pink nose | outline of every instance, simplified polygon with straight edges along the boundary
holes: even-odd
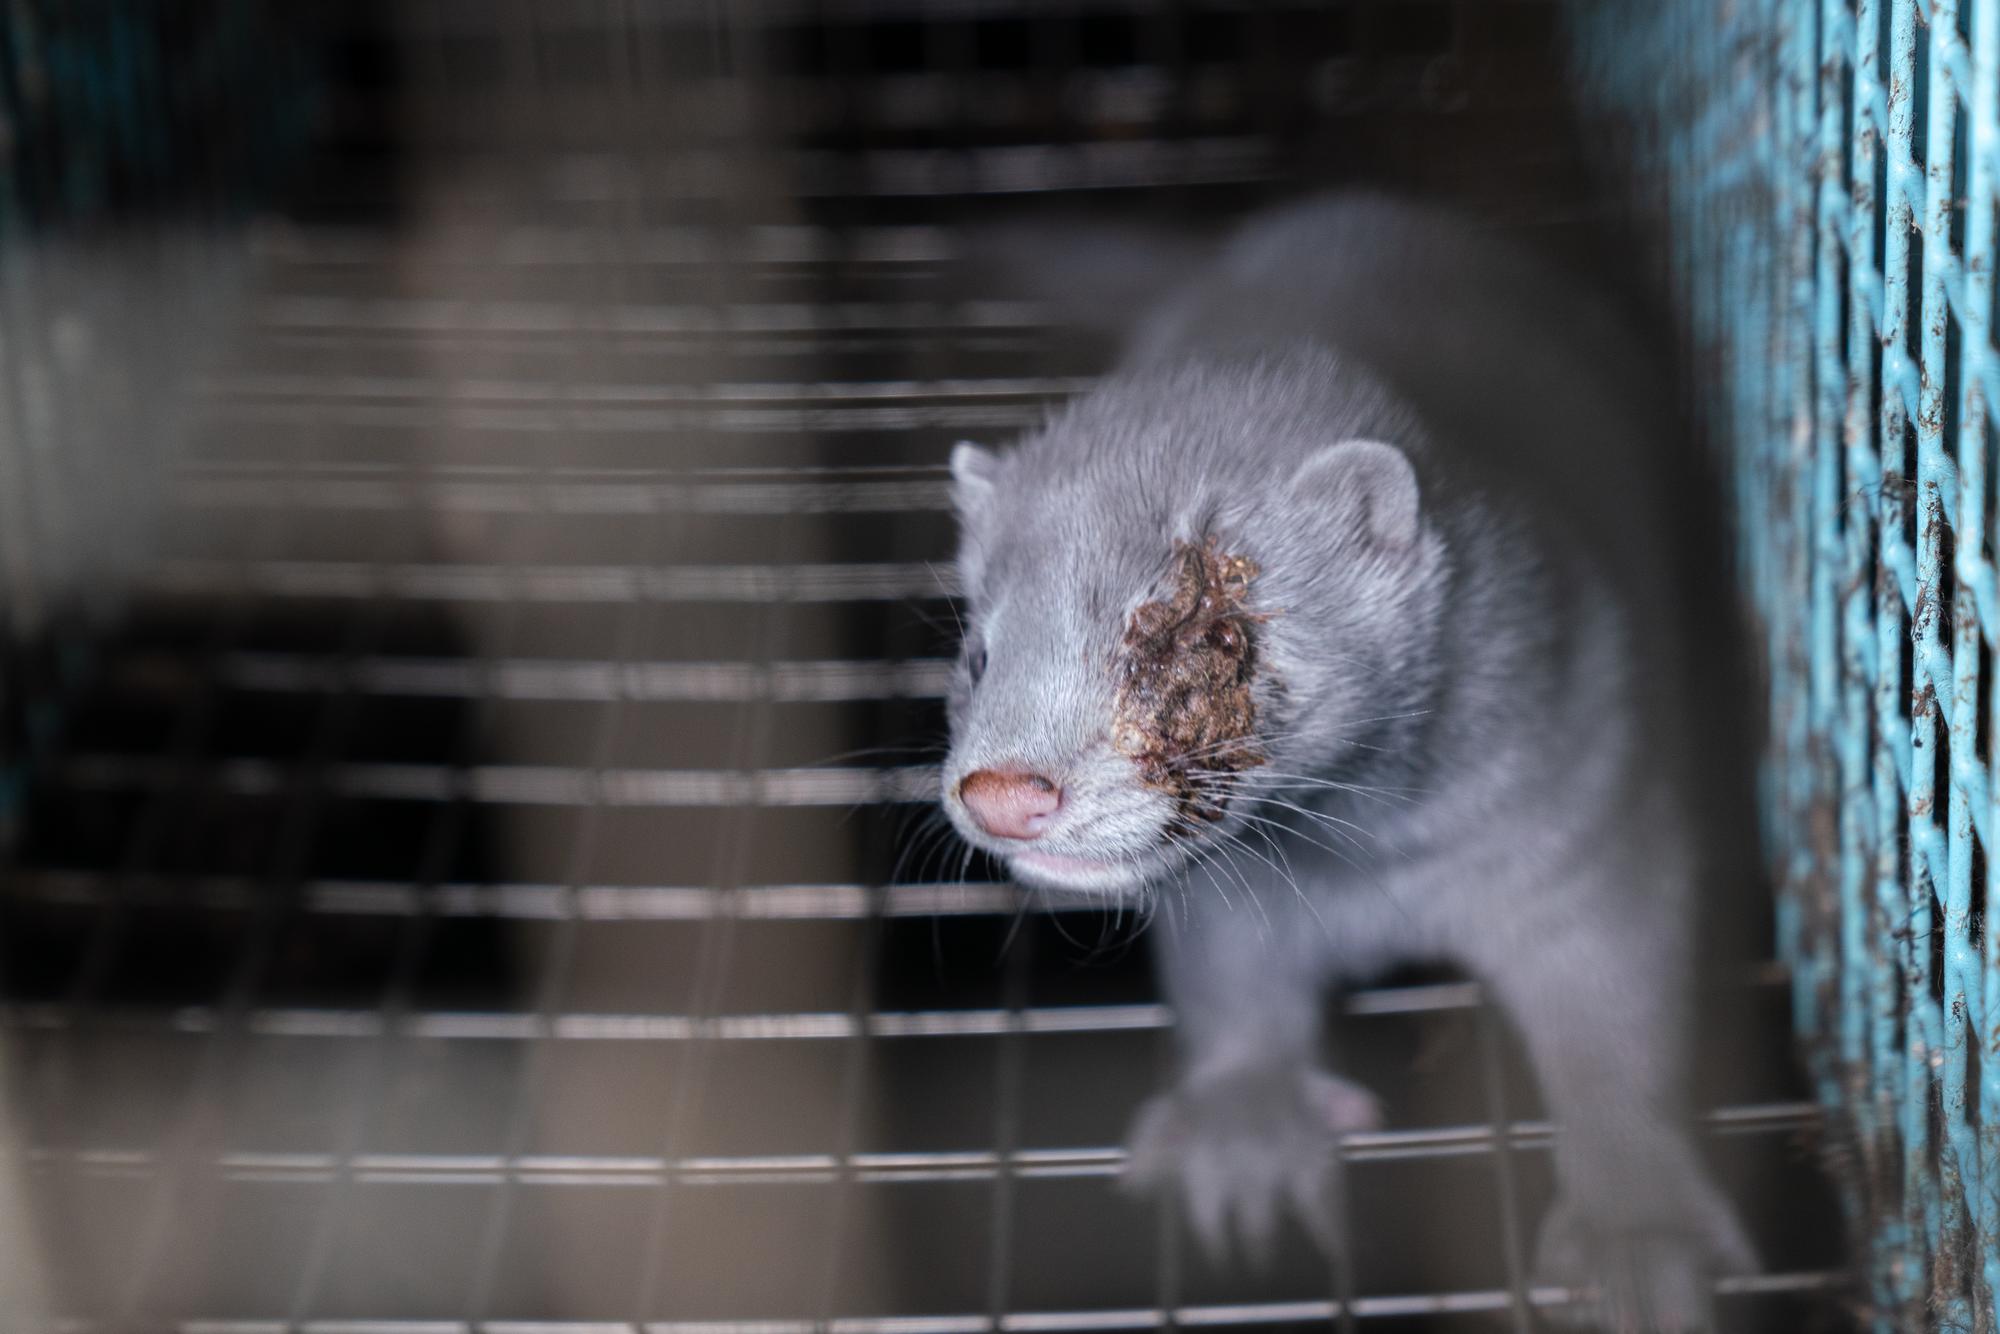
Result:
[[[1041,836],[1049,819],[1062,805],[1062,791],[1049,780],[1035,773],[981,769],[967,776],[960,784],[959,795],[979,828],[996,837],[1030,841]]]

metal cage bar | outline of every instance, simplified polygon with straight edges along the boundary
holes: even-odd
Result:
[[[1598,14],[1583,17],[1581,40],[1598,61],[1598,92],[1650,126],[1653,156],[1638,167],[1661,172],[1681,274],[1720,276],[1682,286],[1691,331],[1714,374],[1710,428],[1734,456],[1746,580],[1764,627],[1772,699],[1767,822],[1783,888],[1778,930],[1821,1095],[1853,1151],[1845,1156],[1849,1216],[1870,1245],[1868,1293],[1876,1329],[1993,1330],[2000,1283],[2000,1035],[2000,948],[1996,948],[1993,782],[1994,648],[2000,642],[1990,477],[2000,353],[1994,342],[1995,210],[2000,205],[2000,7],[1989,0],[1829,0],[1810,8],[1767,0],[1726,6],[1694,4],[1616,30]],[[1639,105],[1624,91],[1639,70],[1657,71],[1691,97]]]
[[[1525,1329],[1572,1298],[1526,1272],[1553,1140],[1505,1029],[1472,982],[1413,980],[1348,995],[1347,1024],[1405,1090],[1388,1129],[1347,1139],[1355,1247],[1346,1264],[1296,1254],[1269,1276],[1211,1273],[1173,1210],[1121,1215],[1119,1124],[1152,1083],[1173,1015],[1131,966],[1068,977],[1063,937],[1101,918],[1032,908],[1011,886],[943,875],[922,837],[871,832],[900,862],[826,832],[839,819],[887,825],[934,792],[925,763],[818,758],[896,711],[932,723],[950,670],[941,638],[883,626],[890,610],[949,621],[948,441],[1016,431],[1092,381],[1098,356],[1046,308],[959,292],[945,278],[965,219],[1021,191],[1235,211],[1287,176],[1302,123],[1342,117],[1388,161],[1464,133],[1488,217],[1569,226],[1591,202],[1548,203],[1522,184],[1546,155],[1534,135],[1480,137],[1481,121],[1560,100],[1547,60],[1481,37],[1552,7],[1471,0],[788,0],[340,3],[315,11],[411,57],[418,222],[372,218],[379,180],[351,187],[365,223],[286,221],[225,237],[254,270],[228,357],[186,382],[197,409],[185,454],[163,473],[167,537],[136,583],[140,628],[109,646],[73,724],[19,798],[43,822],[5,872],[0,1025],[32,1113],[16,1158],[54,1218],[78,1210],[53,1327],[84,1334],[173,1326],[195,1333],[936,1334],[1296,1326]],[[1824,1117],[1777,1080],[1725,1092],[1702,1126],[1717,1151],[1775,1163]],[[1721,1287],[1733,1311],[1822,1309],[1839,1285],[1819,1252]],[[755,1217],[737,1289],[706,1282],[703,1242]],[[1658,95],[1726,135],[1742,102],[1663,83]],[[1789,975],[1766,966],[1742,990],[1762,1024]],[[1052,1235],[1078,1252],[1067,1288],[1036,1272]],[[957,1084],[958,1101],[898,1120],[893,1103]],[[200,967],[149,978],[185,938],[209,950]],[[921,1257],[869,1288],[847,1280],[905,1249]],[[311,949],[364,942],[331,985]],[[130,1088],[89,1064],[101,1046],[136,1068]],[[1809,80],[1786,114],[1826,133]],[[1692,4],[1670,13],[1679,40],[1708,40]],[[1772,248],[1734,205],[1732,245]],[[1687,271],[1719,300],[1729,270]],[[755,1121],[760,1089],[791,1121]],[[1464,1055],[1417,1070],[1412,1048]],[[1810,285],[1758,297],[1786,310]],[[466,965],[465,939],[502,942]]]

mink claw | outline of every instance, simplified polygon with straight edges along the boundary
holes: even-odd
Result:
[[[1365,1090],[1323,1072],[1297,1069],[1240,1071],[1183,1085],[1149,1100],[1135,1122],[1125,1174],[1128,1189],[1178,1195],[1197,1245],[1218,1265],[1234,1250],[1260,1268],[1274,1252],[1282,1216],[1290,1214],[1330,1258],[1341,1253],[1339,1137],[1378,1123],[1375,1100]]]

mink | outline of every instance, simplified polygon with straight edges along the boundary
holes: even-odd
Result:
[[[1538,1279],[1602,1292],[1600,1317],[1619,1330],[1706,1328],[1714,1278],[1755,1268],[1752,1244],[1701,1160],[1686,1114],[1699,883],[1713,874],[1715,777],[1698,688],[1674,508],[1663,501],[1660,465],[1677,445],[1648,348],[1609,301],[1484,229],[1425,206],[1363,194],[1314,200],[1255,218],[1145,314],[1112,372],[1008,449],[960,444],[951,457],[967,627],[948,702],[951,736],[940,799],[958,831],[1035,891],[1147,908],[1177,1026],[1178,1075],[1136,1118],[1126,1172],[1136,1186],[1176,1192],[1208,1248],[1267,1252],[1283,1211],[1337,1248],[1338,1137],[1376,1124],[1376,1099],[1320,1065],[1323,994],[1412,961],[1450,961],[1479,978],[1520,1032],[1553,1120],[1556,1197],[1538,1232]]]

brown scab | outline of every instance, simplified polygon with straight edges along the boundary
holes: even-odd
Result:
[[[1222,552],[1215,536],[1198,543],[1177,540],[1167,595],[1137,607],[1128,620],[1119,664],[1120,682],[1113,728],[1114,747],[1136,761],[1146,784],[1172,795],[1184,820],[1219,821],[1226,810],[1226,776],[1268,762],[1253,740],[1256,706],[1251,687],[1257,668],[1255,625],[1263,618],[1244,609],[1250,585],[1261,571],[1248,557]]]

